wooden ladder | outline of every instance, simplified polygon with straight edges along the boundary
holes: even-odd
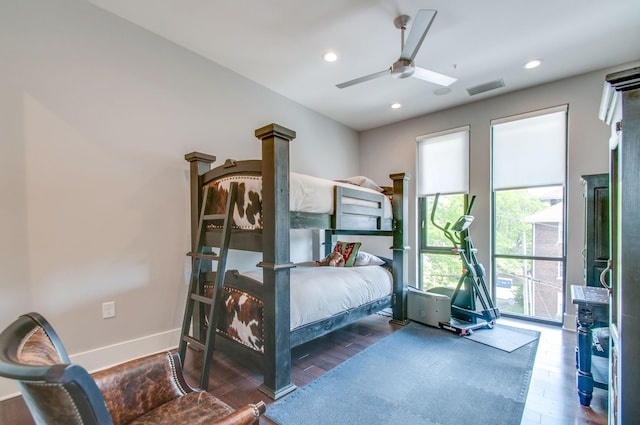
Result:
[[[200,387],[204,390],[208,390],[209,377],[217,327],[217,320],[224,281],[224,277],[230,237],[233,224],[233,210],[237,195],[238,182],[230,182],[225,214],[207,214],[207,207],[211,200],[211,194],[209,187],[205,188],[199,220],[198,231],[194,246],[196,250],[186,254],[192,258],[192,267],[189,292],[186,303],[179,347],[179,354],[184,365],[187,345],[204,351]],[[223,222],[222,233],[219,244],[219,254],[211,253],[211,248],[205,245],[205,236],[207,224]],[[200,272],[203,261],[212,261],[217,262],[213,288],[211,297],[205,296],[204,285]],[[209,305],[208,324],[204,337],[201,334],[200,318],[204,317],[203,307]]]

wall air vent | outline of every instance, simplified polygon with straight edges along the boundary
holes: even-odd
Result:
[[[472,87],[466,89],[469,95],[471,96],[486,92],[492,90],[505,86],[504,81],[501,79],[496,80],[485,83]]]

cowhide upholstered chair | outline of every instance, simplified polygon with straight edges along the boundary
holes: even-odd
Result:
[[[265,403],[250,404],[236,411],[210,393],[192,389],[185,381],[177,354],[168,352],[156,354],[127,362],[96,373],[90,374],[79,365],[71,364],[65,349],[50,324],[38,313],[30,313],[21,316],[0,333],[0,376],[17,381],[24,399],[34,419],[37,424],[78,424],[99,425],[146,424],[233,425],[258,423],[258,418],[265,410]]]

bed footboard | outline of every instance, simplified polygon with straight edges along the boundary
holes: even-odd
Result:
[[[338,230],[391,230],[392,226],[392,220],[384,218],[383,202],[386,196],[380,193],[375,193],[364,192],[337,185],[335,187],[335,213],[333,217],[332,228]],[[367,201],[374,206],[368,206],[353,204],[345,202],[348,198]]]

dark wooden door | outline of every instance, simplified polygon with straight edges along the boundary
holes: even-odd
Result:
[[[581,181],[584,187],[585,209],[585,244],[583,253],[585,280],[587,286],[601,286],[599,279],[601,273],[606,268],[610,253],[609,202],[609,174],[583,175]],[[609,278],[607,274],[607,283]]]

